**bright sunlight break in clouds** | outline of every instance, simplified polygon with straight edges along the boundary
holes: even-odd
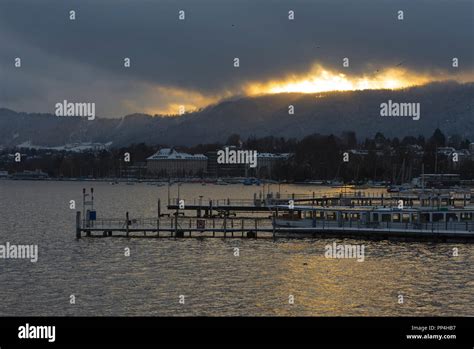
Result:
[[[263,83],[252,83],[247,85],[245,90],[248,95],[268,94],[277,93],[311,93],[335,91],[363,90],[370,89],[398,89],[425,84],[429,82],[443,80],[447,78],[444,76],[432,76],[410,72],[405,69],[397,67],[377,70],[370,74],[358,75],[354,76],[340,72],[328,70],[317,64],[308,74],[298,76],[291,75],[281,80],[273,80]]]
[[[329,69],[316,64],[307,74],[291,74],[281,79],[269,80],[265,82],[252,82],[244,84],[240,91],[228,91],[218,95],[208,96],[192,91],[186,91],[173,88],[158,87],[153,90],[158,95],[166,94],[169,99],[167,105],[145,107],[145,112],[152,114],[177,115],[180,107],[184,105],[186,112],[191,112],[223,99],[238,95],[253,96],[265,94],[290,93],[313,93],[337,91],[347,91],[377,89],[398,89],[421,85],[434,81],[453,80],[460,82],[472,81],[472,75],[456,76],[448,76],[440,72],[436,74],[420,73],[413,72],[401,67],[394,67],[375,70],[370,74],[354,75]]]
[[[18,111],[51,113],[59,100],[95,101],[99,117],[117,117],[137,113],[177,115],[181,106],[188,112],[214,104],[223,99],[268,93],[293,92],[317,93],[326,91],[389,88],[402,88],[439,80],[473,81],[474,61],[472,20],[473,0],[445,1],[416,1],[343,0],[339,1],[310,0],[273,1],[197,0],[164,1],[132,0],[1,0],[0,5],[0,73],[1,79],[0,106]],[[405,9],[406,20],[401,21],[396,18],[399,9]],[[186,9],[185,21],[178,18],[178,9]],[[13,59],[22,58],[22,68],[16,68]],[[343,67],[342,57],[350,58],[350,67]],[[68,16],[73,8],[78,17],[72,22]],[[238,56],[241,67],[235,68],[232,62]],[[294,20],[288,20],[289,9],[294,10]],[[130,58],[130,67],[124,68],[124,58]],[[452,61],[459,58],[459,67],[453,68]]]

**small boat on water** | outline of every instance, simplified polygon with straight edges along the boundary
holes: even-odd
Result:
[[[359,190],[364,189],[368,189],[372,187],[370,185],[366,183],[367,184],[358,184],[354,186],[354,189],[358,189]]]
[[[253,178],[245,178],[245,181],[244,179],[243,184],[247,186],[254,185],[260,186],[261,183],[259,179]]]
[[[147,182],[147,185],[161,187],[166,185],[165,183],[161,182]]]
[[[407,185],[402,185],[398,186],[396,185],[392,185],[387,188],[387,192],[390,193],[396,193],[408,191],[413,189],[411,186]]]
[[[322,180],[307,180],[305,181],[300,182],[296,182],[293,184],[302,185],[316,185],[318,186],[327,184],[326,183],[326,182]]]
[[[396,193],[400,192],[400,187],[398,186],[391,186],[387,188],[387,192],[390,193]]]
[[[387,182],[383,181],[373,181],[369,180],[366,184],[368,188],[386,188],[389,184]]]

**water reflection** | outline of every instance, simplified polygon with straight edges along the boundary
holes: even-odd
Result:
[[[210,239],[206,240],[128,239],[74,239],[74,212],[69,209],[69,200],[80,202],[83,183],[0,181],[2,222],[0,242],[39,244],[39,261],[35,264],[20,260],[0,260],[0,315],[317,315],[337,316],[342,315],[474,315],[474,267],[474,245],[462,245],[336,239],[336,243],[365,244],[365,259],[363,263],[352,259],[325,259],[325,245],[334,241],[321,239],[303,240],[270,240]],[[138,184],[131,186],[94,183],[99,215],[121,217],[127,210],[135,216],[155,216],[158,198],[166,202],[168,188]],[[224,199],[228,197],[251,198],[259,187],[182,184],[180,191],[187,200],[200,196]],[[329,188],[282,186],[281,191],[308,193]],[[69,305],[70,294],[76,295],[76,305]],[[178,295],[185,295],[185,306],[178,303]],[[131,257],[123,257],[126,246],[131,249]],[[240,248],[240,257],[234,257],[234,247]],[[459,248],[459,257],[453,257],[453,247]],[[404,295],[404,304],[398,304],[398,294]],[[289,295],[294,295],[295,304],[289,304]]]

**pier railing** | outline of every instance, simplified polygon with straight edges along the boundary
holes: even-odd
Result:
[[[209,207],[254,207],[280,204],[284,204],[292,200],[296,203],[316,204],[327,203],[344,203],[344,205],[371,205],[374,203],[390,206],[397,205],[400,200],[408,204],[416,204],[422,206],[446,205],[447,204],[465,206],[473,202],[473,197],[470,192],[445,192],[441,193],[425,192],[399,192],[395,193],[379,192],[352,191],[348,192],[324,192],[302,193],[286,194],[274,193],[255,195],[253,199],[233,199],[229,198],[219,199],[204,199],[203,197],[184,200],[186,206],[200,207],[204,208]],[[174,198],[170,200],[170,205],[179,205],[180,198]]]
[[[81,229],[100,230],[155,230],[159,229],[174,230],[208,230],[213,229],[234,231],[264,229],[271,229],[272,225],[272,220],[265,217],[244,218],[234,217],[216,217],[208,218],[164,216],[159,218],[142,218],[144,217],[135,218],[129,217],[127,223],[127,218],[99,218],[95,220],[81,220]]]
[[[227,231],[244,231],[263,230],[270,231],[273,227],[272,219],[268,217],[204,217],[165,216],[158,218],[131,217],[125,218],[99,218],[93,221],[87,220],[81,220],[81,229],[85,230],[108,231],[106,230],[133,231],[157,231],[161,230],[210,231],[214,230]],[[308,228],[313,228],[329,230],[336,228],[342,230],[346,229],[371,230],[376,229],[389,231],[394,230],[402,230],[413,231],[417,230],[442,232],[445,231],[459,231],[474,232],[474,221],[452,222],[435,222],[427,223],[405,222],[365,222],[358,220],[323,220],[317,219],[311,221],[305,220],[312,223],[305,226]],[[293,228],[296,226],[286,226],[279,222],[284,222],[288,223],[288,220],[281,220],[276,218],[276,229]]]
[[[358,237],[371,236],[387,238],[395,237],[408,238],[418,237],[434,239],[458,238],[465,239],[474,239],[474,221],[456,222],[439,222],[425,223],[403,222],[376,222],[369,223],[358,220],[328,220],[314,219],[296,220],[292,222],[274,217],[204,217],[166,216],[150,218],[132,218],[127,214],[125,218],[99,218],[95,220],[81,220],[80,212],[77,212],[76,221],[76,237],[80,238],[84,232],[86,236],[110,236],[115,235],[128,237],[133,236],[144,236],[167,237],[252,237],[263,236],[276,238],[281,237],[329,236],[338,237],[343,236]]]
[[[459,232],[474,232],[474,221],[454,222],[435,222],[427,223],[393,222],[363,222],[358,220],[350,221],[315,220],[311,226],[314,228],[331,230],[333,228],[348,229],[369,230],[377,229],[378,230],[385,230],[388,232],[394,230],[417,231],[415,230],[423,231],[444,232],[448,231]]]

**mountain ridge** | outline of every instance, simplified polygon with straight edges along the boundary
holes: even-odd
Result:
[[[136,113],[117,118],[97,118],[93,121],[72,117],[58,117],[52,114],[18,112],[5,108],[0,108],[0,146],[14,146],[28,141],[35,145],[50,146],[58,146],[75,142],[111,142],[115,146],[120,146],[144,142],[149,144],[192,145],[203,143],[223,142],[232,134],[238,134],[244,139],[251,136],[261,137],[271,135],[275,136],[301,138],[311,133],[330,134],[339,134],[345,131],[355,131],[359,138],[374,135],[377,131],[392,137],[427,135],[432,133],[434,128],[439,127],[447,134],[457,134],[474,140],[474,83],[443,82],[397,90],[370,90],[323,92],[319,93],[287,93],[245,97],[220,102],[195,112],[173,117]],[[380,117],[380,104],[389,100],[405,103],[421,103],[421,119],[417,122],[405,117]],[[287,109],[290,104],[294,106],[295,114],[290,116]]]

